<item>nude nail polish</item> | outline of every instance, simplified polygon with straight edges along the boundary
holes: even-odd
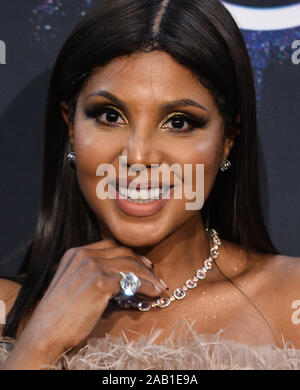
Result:
[[[160,281],[164,287],[168,290],[169,289],[165,282],[160,278],[159,279]]]
[[[154,267],[152,262],[147,258],[145,256],[141,256],[146,263],[153,268]]]

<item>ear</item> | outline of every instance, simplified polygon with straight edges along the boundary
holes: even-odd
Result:
[[[68,128],[68,134],[70,141],[70,142],[73,147],[74,142],[73,129],[73,124],[70,118],[70,107],[65,101],[61,101],[60,104],[61,112],[65,122]]]
[[[240,120],[240,115],[238,115],[237,118],[236,122],[236,126],[235,130],[231,133],[230,137],[225,139],[225,142],[223,156],[223,160],[227,159],[234,145],[234,143],[237,137],[239,136],[240,132],[239,126]]]

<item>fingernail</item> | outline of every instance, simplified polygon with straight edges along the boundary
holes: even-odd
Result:
[[[165,282],[160,278],[159,279],[160,281],[164,287],[168,290],[169,289]]]
[[[152,262],[147,258],[145,256],[141,256],[145,262],[153,268],[154,267]]]
[[[158,286],[154,286],[156,290],[160,293],[162,293],[162,291]]]

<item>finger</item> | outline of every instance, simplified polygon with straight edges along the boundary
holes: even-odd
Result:
[[[69,268],[73,262],[75,257],[78,255],[78,249],[85,249],[89,250],[96,249],[106,249],[115,247],[119,247],[119,244],[113,239],[109,238],[85,245],[85,246],[70,248],[65,252],[63,256],[57,264],[52,268],[53,276],[51,282],[49,286],[50,289],[54,288],[57,284],[61,277]]]
[[[120,257],[127,256],[135,258],[135,259],[148,268],[152,270],[153,266],[152,262],[145,257],[141,255],[137,254],[130,248],[122,246],[118,246],[120,247],[110,247],[103,249],[101,249],[101,258],[107,258],[105,259]],[[97,250],[95,250],[95,258],[97,255]]]
[[[141,285],[139,289],[138,288],[137,293],[148,297],[157,297],[161,295],[162,295],[162,290],[147,280],[143,279],[140,279],[141,283]]]
[[[140,294],[151,297],[156,297],[161,295],[162,293],[162,289],[161,289],[152,283],[147,280],[143,279],[139,279],[141,280],[141,285],[139,289],[136,291]]]
[[[57,264],[53,267],[52,271],[54,275],[51,282],[51,288],[56,286],[58,281],[65,272],[67,271],[74,261],[74,259],[79,253],[80,250],[82,254],[83,249],[90,251],[94,249],[98,249],[104,248],[104,249],[116,247],[120,245],[113,239],[106,239],[102,240],[82,246],[78,247],[70,248],[65,252],[63,256]]]
[[[88,244],[84,246],[72,248],[69,248],[65,253],[61,260],[56,266],[57,267],[53,270],[55,271],[63,259],[65,263],[65,265],[59,271],[59,273],[56,273],[55,277],[60,276],[69,266],[72,262],[74,258],[78,253],[78,250],[85,249],[89,250],[94,249],[106,249],[116,247],[120,246],[119,245],[115,240],[111,239],[107,239],[103,240]]]
[[[106,249],[110,248],[119,247],[120,245],[114,239],[110,238],[108,239],[106,239],[91,243],[83,246],[83,248],[94,249]]]
[[[159,289],[168,290],[167,285],[150,269],[146,267],[134,258],[130,256],[124,256],[120,257],[105,259],[103,257],[100,261],[103,268],[108,272],[112,272],[120,274],[120,270],[125,273],[133,272],[139,277],[147,280],[159,288]]]
[[[140,262],[148,268],[152,270],[154,267],[153,263],[146,257],[142,255],[135,253],[131,248],[123,246],[109,246],[109,242],[108,241],[107,247],[103,249],[101,249],[101,261],[104,258],[108,259],[113,258],[126,256],[127,257],[131,257],[135,259],[140,263]],[[161,286],[162,285],[164,289],[169,290],[169,289],[165,282],[154,274],[157,279]],[[95,249],[90,246],[89,249]],[[113,242],[113,245],[115,245],[115,242]]]
[[[142,255],[138,255],[139,257],[144,263],[147,267],[153,269],[154,267],[153,263],[146,257]]]

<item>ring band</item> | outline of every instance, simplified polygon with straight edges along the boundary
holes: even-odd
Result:
[[[139,278],[132,272],[127,273],[121,272],[120,273],[122,276],[120,283],[122,294],[126,296],[126,297],[130,297],[134,296],[136,292],[139,288],[141,286],[141,282]]]

